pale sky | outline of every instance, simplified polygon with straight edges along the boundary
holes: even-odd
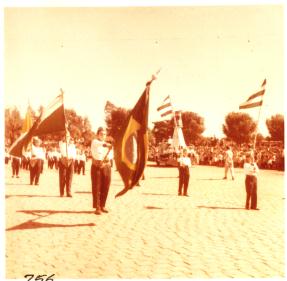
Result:
[[[89,118],[94,131],[104,123],[104,106],[107,100],[120,107],[133,108],[144,89],[145,84],[158,69],[162,68],[157,80],[151,85],[149,122],[162,120],[156,109],[167,95],[170,95],[175,109],[196,112],[205,119],[205,136],[222,136],[222,125],[227,114],[233,111],[238,112],[240,103],[244,102],[249,96],[259,90],[262,82],[266,77],[267,81],[260,122],[259,132],[266,136],[268,132],[265,123],[266,118],[277,113],[284,114],[284,78],[283,71],[284,29],[283,5],[237,5],[229,6],[191,5],[187,7],[88,7],[84,8],[74,7],[24,8],[14,7],[4,7],[4,97],[5,107],[16,106],[24,117],[28,103],[36,110],[40,105],[45,106],[60,93],[60,87],[65,91],[65,107],[75,109],[78,114]],[[256,120],[258,116],[258,108],[242,111],[250,114]]]

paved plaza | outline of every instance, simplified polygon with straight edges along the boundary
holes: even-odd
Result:
[[[110,212],[99,216],[95,215],[92,206],[90,171],[90,162],[86,175],[74,175],[72,187],[73,198],[59,197],[58,172],[45,167],[38,186],[29,186],[29,172],[20,170],[20,179],[12,178],[10,164],[5,166],[6,240],[6,278],[24,278],[26,274],[43,275],[54,275],[54,280],[77,278],[83,279],[96,278],[263,278],[285,277],[284,210],[284,173],[277,171],[260,171],[258,183],[258,211],[244,210],[245,200],[244,174],[242,169],[235,169],[236,176],[235,181],[222,179],[224,172],[223,168],[200,166],[192,166],[189,188],[190,197],[177,196],[178,176],[178,168],[158,167],[150,165],[145,170],[145,180],[137,187],[115,200],[115,194],[123,188],[123,184],[118,173],[114,169],[107,205]]]

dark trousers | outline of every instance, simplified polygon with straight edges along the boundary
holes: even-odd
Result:
[[[82,169],[82,173],[84,176],[85,174],[85,161],[81,161],[83,160],[79,161],[78,168],[78,174],[80,174]]]
[[[74,162],[74,173],[78,173],[79,163],[78,159],[77,161],[76,159]]]
[[[102,167],[97,167],[94,165],[91,166],[91,176],[92,186],[93,204],[93,208],[99,209],[105,207],[106,201],[108,194],[111,181],[111,169],[110,165],[107,164]]]
[[[64,165],[60,160],[58,164],[59,170],[59,179],[60,195],[63,196],[66,188],[66,193],[67,195],[71,194],[71,186],[73,175],[74,169],[74,165],[73,160],[68,166]]]
[[[257,207],[257,179],[255,176],[247,175],[245,180],[246,194],[246,201],[245,208],[247,209],[251,208],[252,209],[256,209]],[[251,207],[250,204],[250,200],[251,202]]]
[[[11,163],[12,167],[12,173],[13,177],[14,175],[18,176],[20,167],[20,160],[18,159],[13,158]]]
[[[37,184],[39,183],[39,179],[41,171],[41,160],[39,159],[31,161],[34,162],[32,167],[31,162],[30,165],[30,184],[32,185],[33,183]]]
[[[189,181],[190,174],[189,173],[189,167],[185,166],[186,167],[179,167],[179,181],[178,194],[182,194],[182,190],[182,188],[184,192],[183,193],[185,195],[187,195],[187,193]]]

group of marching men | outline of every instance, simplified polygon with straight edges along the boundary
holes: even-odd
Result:
[[[19,178],[19,174],[20,168],[26,170],[30,170],[30,185],[38,185],[39,183],[40,174],[43,172],[44,162],[46,158],[49,170],[55,168],[57,171],[59,168],[59,163],[62,156],[60,149],[56,147],[47,149],[41,145],[42,141],[38,138],[34,136],[30,149],[23,152],[23,156],[21,158],[14,156],[9,156],[7,149],[5,152],[5,164],[8,164],[11,159],[12,177]],[[73,171],[74,173],[81,174],[85,175],[85,169],[87,158],[85,152],[81,149],[75,148],[75,153],[73,153],[74,164]]]
[[[74,172],[80,174],[81,170],[84,175],[85,173],[85,165],[87,158],[84,151],[78,150],[78,153],[73,139],[68,131],[59,143],[58,149],[54,149],[46,153],[44,149],[41,145],[42,141],[37,137],[33,137],[31,148],[29,153],[25,153],[25,158],[24,162],[28,161],[28,165],[30,172],[30,185],[39,185],[40,174],[43,170],[44,159],[47,158],[48,162],[48,166],[51,170],[54,167],[59,171],[59,185],[60,197],[66,196],[68,197],[72,197],[72,192],[71,187]],[[92,206],[96,209],[95,214],[99,215],[103,213],[108,213],[108,211],[105,207],[111,181],[111,170],[113,158],[113,152],[112,145],[108,142],[106,142],[106,129],[100,127],[97,132],[97,137],[92,141],[91,146],[92,163],[91,170],[92,200]],[[16,176],[18,179],[20,175],[18,175],[22,159],[14,156],[10,156],[6,150],[5,157],[5,163],[8,164],[10,157],[12,162],[12,177]]]

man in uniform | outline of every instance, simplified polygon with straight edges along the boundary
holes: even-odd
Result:
[[[71,187],[74,169],[74,161],[76,157],[76,149],[72,139],[70,136],[69,132],[66,133],[66,138],[65,138],[61,141],[60,141],[59,145],[61,157],[59,163],[59,178],[60,196],[63,197],[66,189],[66,193],[67,197],[72,197],[71,191]]]

